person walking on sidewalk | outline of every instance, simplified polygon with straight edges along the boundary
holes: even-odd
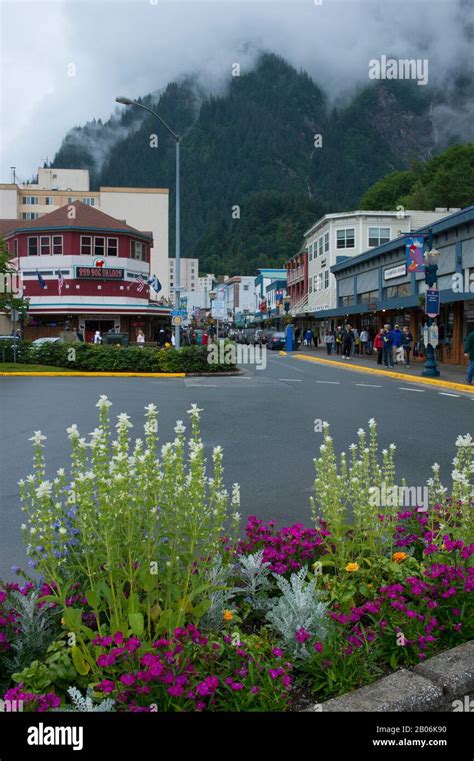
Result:
[[[400,330],[398,323],[394,328],[392,332],[393,336],[393,362],[397,364],[400,362],[403,362],[402,339],[402,334]]]
[[[342,349],[343,335],[343,331],[341,326],[336,327],[335,337],[336,351],[337,355],[341,354]]]
[[[353,346],[354,342],[354,334],[352,330],[350,325],[347,325],[344,331],[342,338],[342,356],[346,359],[350,359]]]
[[[383,358],[384,364],[387,369],[394,369],[393,356],[393,347],[394,339],[393,332],[390,325],[386,324],[384,327],[383,336]]]
[[[328,356],[332,354],[332,351],[335,341],[334,331],[329,331],[325,336],[324,340],[325,340],[327,352]]]
[[[467,384],[473,385],[472,384],[474,377],[474,330],[469,333],[466,339],[464,345],[464,351],[469,360],[468,371],[466,380]]]
[[[363,329],[360,334],[360,351],[361,355],[368,354],[367,348],[369,335],[368,337],[368,331],[365,329]]]
[[[407,325],[403,328],[402,339],[402,346],[404,353],[404,358],[406,367],[409,368],[410,366],[410,356],[412,348],[413,336]]]
[[[384,330],[383,328],[375,335],[374,342],[374,348],[378,351],[377,358],[377,364],[382,366],[383,360],[383,352],[384,342],[383,340]]]

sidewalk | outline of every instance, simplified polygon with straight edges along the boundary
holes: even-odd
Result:
[[[401,364],[396,364],[393,370],[388,370],[382,365],[377,365],[377,356],[375,352],[370,356],[352,356],[348,361],[333,352],[329,357],[325,347],[311,348],[301,346],[299,350],[292,352],[292,356],[302,358],[306,357],[316,360],[328,361],[342,365],[347,368],[354,367],[390,376],[394,373],[398,377],[402,375],[413,381],[433,383],[439,382],[459,385],[463,386],[465,391],[474,390],[474,385],[470,386],[466,383],[467,367],[463,366],[437,363],[440,374],[439,378],[426,378],[421,375],[424,369],[425,358],[421,360],[415,359],[409,369]]]

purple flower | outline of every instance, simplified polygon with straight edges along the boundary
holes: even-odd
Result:
[[[303,643],[310,639],[311,635],[304,627],[300,627],[295,633],[295,637],[296,639],[299,643]]]

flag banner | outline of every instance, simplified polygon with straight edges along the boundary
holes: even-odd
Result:
[[[406,252],[407,268],[409,272],[425,272],[424,249],[424,237],[415,235],[407,237],[406,244]]]
[[[137,290],[141,293],[146,286],[147,284],[140,274],[136,280],[137,286]]]
[[[39,284],[42,289],[46,288],[46,283],[43,277],[39,271],[37,269],[36,272]]]
[[[156,275],[154,275],[149,278],[147,282],[150,287],[157,293],[161,292],[162,286],[159,280]]]
[[[65,281],[63,276],[61,270],[58,270],[58,294],[61,295],[62,291],[63,286],[64,288]]]

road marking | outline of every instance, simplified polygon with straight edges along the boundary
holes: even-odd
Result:
[[[418,389],[402,387],[399,387],[399,390],[411,391],[412,392],[424,393],[426,391],[423,389]]]
[[[189,388],[195,387],[198,388],[214,388],[218,387],[217,384],[206,384],[190,383],[186,383],[186,387]]]
[[[338,381],[327,381],[317,380],[314,382],[324,384],[333,384],[338,385],[342,382]]]
[[[368,387],[382,388],[382,386],[381,385],[371,384],[359,383],[354,384],[357,386]]]
[[[439,392],[438,391],[439,395],[443,395],[446,396],[459,398],[460,396],[459,394],[455,394],[444,392]]]
[[[291,382],[302,382],[302,380],[300,379],[293,379],[283,378],[279,378],[278,381]]]

